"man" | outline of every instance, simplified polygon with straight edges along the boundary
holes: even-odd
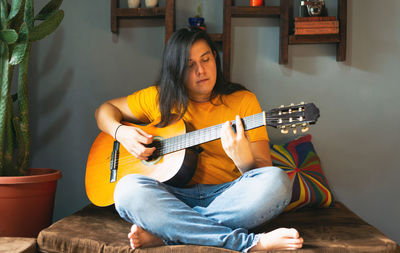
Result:
[[[121,121],[148,123],[157,121],[160,128],[181,119],[193,129],[200,129],[225,122],[221,128],[221,139],[200,145],[203,150],[199,155],[196,172],[191,182],[183,188],[174,187],[145,176],[135,174],[127,175],[118,182],[114,194],[116,208],[121,217],[134,224],[128,236],[132,248],[179,244],[191,244],[221,247],[244,252],[267,249],[296,249],[302,247],[303,240],[296,229],[281,228],[264,234],[249,233],[248,230],[257,226],[278,215],[290,201],[292,185],[287,175],[281,169],[271,166],[268,138],[265,127],[254,129],[245,133],[240,118],[261,112],[260,106],[254,94],[240,85],[226,82],[222,77],[219,58],[216,49],[208,35],[203,30],[183,28],[174,33],[166,46],[160,78],[156,85],[136,92],[129,96],[110,100],[99,107],[96,112],[96,119],[100,129],[114,137],[134,156],[146,161],[156,148],[145,145],[152,143],[153,136],[134,126],[121,125]],[[236,119],[236,132],[230,125],[229,120]]]

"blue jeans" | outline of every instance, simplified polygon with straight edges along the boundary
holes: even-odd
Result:
[[[271,219],[281,213],[290,201],[291,197],[292,183],[284,171],[276,167],[265,167],[248,171],[234,181],[217,185],[198,184],[187,188],[179,188],[170,186],[145,176],[135,174],[127,175],[118,182],[114,194],[115,205],[120,216],[129,222],[136,224],[152,234],[158,236],[168,245],[183,244],[203,245],[219,247],[245,252],[250,248],[257,244],[259,236],[247,231]]]

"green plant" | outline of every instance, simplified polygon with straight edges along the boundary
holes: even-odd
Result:
[[[198,0],[197,11],[197,15],[196,13],[195,17],[201,17],[201,2],[202,1]]]
[[[28,68],[32,42],[40,40],[55,31],[63,19],[64,15],[63,10],[58,10],[63,0],[52,0],[46,4],[38,14],[34,17],[34,11],[33,0],[12,0],[10,4],[7,0],[0,0],[0,78],[0,170],[0,176],[10,176],[25,175],[29,164],[30,142],[29,115],[28,80]],[[12,84],[17,85],[15,94],[12,94]],[[14,75],[17,75],[17,79],[13,81]],[[36,25],[35,21],[43,21]]]

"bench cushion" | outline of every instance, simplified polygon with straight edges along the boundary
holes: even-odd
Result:
[[[57,252],[104,253],[123,253],[133,252],[137,253],[196,252],[214,252],[218,253],[235,252],[230,250],[212,247],[191,245],[178,245],[131,250],[127,236],[131,225],[120,218],[112,206],[104,208],[89,205],[71,216],[62,219],[40,232],[37,240],[40,251],[50,253]],[[336,202],[335,208],[320,209],[312,208],[304,208],[294,212],[284,213],[272,221],[255,229],[255,233],[267,232],[280,227],[295,227],[304,239],[303,249],[292,252],[399,252],[400,248],[396,243],[388,238],[375,228],[364,221],[340,203]]]
[[[286,207],[285,211],[296,210],[305,207],[321,208],[324,207],[334,207],[334,198],[322,169],[320,160],[311,141],[311,135],[308,134],[282,145],[272,144],[270,146],[270,151],[273,165],[279,167],[286,172],[293,182],[292,197],[290,204]]]

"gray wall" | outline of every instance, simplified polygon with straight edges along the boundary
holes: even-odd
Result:
[[[382,6],[371,0],[349,0],[347,61],[342,63],[335,62],[335,45],[296,45],[289,48],[289,65],[278,65],[278,19],[233,19],[232,80],[244,84],[256,93],[262,106],[266,109],[293,102],[314,102],[321,109],[321,116],[317,124],[310,129],[316,149],[321,159],[323,168],[336,197],[360,216],[396,241],[400,243],[400,226],[399,181],[400,175],[398,143],[400,139],[399,87],[400,43],[400,3],[396,0],[386,0]],[[126,20],[121,22],[122,27],[118,36],[110,32],[110,0],[64,1],[62,6],[66,14],[64,21],[55,34],[34,45],[30,66],[31,103],[33,136],[32,166],[56,168],[62,171],[63,177],[59,183],[56,200],[55,219],[59,219],[76,211],[89,203],[85,193],[84,179],[86,159],[92,142],[98,133],[94,118],[94,110],[105,100],[128,94],[153,83],[157,76],[164,44],[164,29],[162,20]],[[203,11],[210,32],[222,32],[222,1],[203,0]],[[187,17],[194,14],[197,0],[177,0],[177,27],[185,26]],[[293,135],[283,136],[275,129],[268,129],[272,142],[280,143],[295,137]],[[330,9],[334,14],[336,1],[328,1]],[[46,1],[36,0],[36,9],[41,8]]]

